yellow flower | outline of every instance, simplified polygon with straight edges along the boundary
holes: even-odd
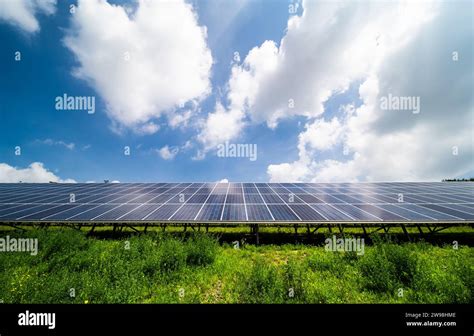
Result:
[[[85,300],[84,303],[87,304],[90,302],[87,300]]]

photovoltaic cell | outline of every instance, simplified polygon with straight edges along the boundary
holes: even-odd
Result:
[[[332,205],[316,203],[318,204],[310,204],[310,206],[320,213],[322,215],[329,220],[338,221],[345,221],[352,220],[352,218],[331,206]]]
[[[284,203],[282,199],[276,194],[261,194],[265,202],[268,204],[272,203],[277,204]]]
[[[396,221],[405,220],[407,219],[399,215],[397,215],[389,211],[373,205],[367,204],[354,204],[354,206],[367,212],[383,220],[388,221]]]
[[[310,206],[303,204],[290,204],[289,206],[302,220],[307,221],[322,221],[327,219],[321,215],[312,208]]]
[[[3,215],[7,214],[24,209],[27,209],[32,208],[32,205],[28,204],[10,204],[8,205],[2,205],[0,209],[0,217]]]
[[[222,219],[226,221],[245,221],[247,217],[251,221],[273,221],[298,222],[325,221],[406,222],[463,222],[472,223],[474,219],[474,183],[398,183],[391,183],[242,183],[174,183],[68,184],[34,184],[28,183],[14,184],[0,183],[0,221],[34,222],[39,221],[75,222],[88,221],[154,221],[165,222],[169,220],[195,221],[218,221]],[[71,195],[75,196],[75,203],[70,203]],[[403,202],[398,203],[402,195]]]
[[[213,203],[211,204],[223,203],[225,200],[225,194],[223,195],[219,195],[211,194],[209,197],[209,198],[206,203]]]
[[[203,220],[216,221],[220,220],[221,215],[223,206],[223,204],[205,204],[202,208],[198,215],[196,219],[199,220]]]
[[[388,211],[392,212],[409,220],[430,220],[434,218],[432,218],[426,215],[421,214],[392,204],[377,204],[378,207]]]
[[[96,204],[92,205],[91,204],[81,205],[79,203],[77,207],[72,207],[71,209],[57,213],[51,215],[43,218],[43,220],[56,221],[64,221],[71,217],[72,217],[78,214],[89,210],[98,206],[100,206]]]
[[[156,204],[144,204],[138,207],[137,207],[128,213],[123,215],[119,218],[122,221],[138,221],[144,218],[153,211],[157,209],[160,205]]]
[[[248,205],[250,202],[250,204],[254,203],[259,204],[263,204],[265,203],[260,194],[245,194],[245,201]]]
[[[187,220],[191,221],[195,218],[201,207],[201,205],[197,204],[184,204],[171,218],[171,220]]]
[[[228,194],[227,196],[226,203],[232,203],[237,204],[244,203],[244,199],[243,195],[239,194]]]
[[[129,204],[124,204],[122,205],[117,207],[93,219],[96,220],[113,220],[117,219],[123,215],[124,215],[129,212],[138,207],[138,205],[134,204],[133,205]]]
[[[365,221],[381,221],[381,219],[354,206],[349,204],[333,204],[334,207],[350,216],[355,219]]]
[[[116,204],[112,205],[111,205],[105,204],[107,205],[100,205],[87,211],[83,213],[78,214],[68,219],[73,220],[83,220],[87,221],[91,220],[96,217],[99,216],[107,211],[114,209],[114,208],[118,206]]]
[[[248,217],[249,221],[256,220],[254,221],[272,220],[272,217],[270,213],[265,205],[251,204],[247,204],[247,209]]]
[[[425,215],[426,215],[437,220],[454,220],[459,218],[447,214],[429,209],[415,204],[400,203],[396,205],[398,206],[405,209],[406,209]]]
[[[59,205],[54,207],[48,207],[44,210],[37,212],[33,212],[29,214],[17,219],[28,220],[40,220],[51,215],[62,212],[63,211],[75,208],[75,207],[80,206],[77,204],[67,204],[63,205]]]
[[[432,204],[421,204],[420,206],[427,208],[444,213],[462,219],[474,219],[474,215],[468,214],[470,213],[463,212],[445,207],[440,205]]]
[[[448,208],[451,208],[457,210],[470,214],[474,214],[474,208],[466,206],[462,204],[446,204],[447,209]]]
[[[245,208],[243,204],[226,204],[224,208],[224,210],[222,220],[228,221],[232,220],[233,221],[246,221]]]
[[[34,212],[45,210],[52,207],[49,205],[26,205],[19,208],[13,208],[0,215],[0,219],[9,220],[14,220],[14,219],[28,215]]]
[[[183,205],[181,204],[165,204],[159,208],[155,211],[149,214],[148,215],[145,219],[148,220],[167,220]]]
[[[268,206],[275,220],[288,221],[297,221],[299,220],[297,216],[292,212],[288,206],[284,205],[278,205],[270,204]]]

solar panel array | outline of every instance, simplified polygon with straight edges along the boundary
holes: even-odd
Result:
[[[40,184],[0,184],[0,222],[84,222],[88,221],[107,222],[262,222],[451,222],[474,222],[474,182],[441,183],[166,183]]]

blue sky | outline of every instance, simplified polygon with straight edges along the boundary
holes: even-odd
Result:
[[[321,33],[309,22],[328,10],[327,15],[343,15],[324,3],[318,6],[313,2],[300,3],[295,18],[300,24],[290,27],[289,0],[258,1],[194,1],[190,9],[197,18],[196,26],[207,28],[203,43],[212,56],[212,66],[208,72],[209,92],[187,97],[186,108],[192,106],[189,121],[174,127],[169,116],[181,115],[185,109],[154,111],[146,106],[147,120],[123,121],[118,114],[127,113],[110,106],[122,106],[119,97],[110,95],[107,85],[94,84],[111,74],[94,74],[84,65],[89,61],[100,63],[100,54],[112,50],[81,36],[81,30],[98,24],[91,19],[69,14],[71,4],[76,4],[78,13],[83,10],[81,2],[51,1],[54,10],[48,11],[39,6],[29,9],[40,27],[32,32],[23,21],[0,18],[0,35],[2,50],[0,57],[0,162],[4,169],[3,181],[28,180],[28,167],[36,161],[42,164],[38,179],[74,180],[78,182],[112,180],[124,182],[187,181],[214,181],[225,179],[232,181],[437,180],[442,177],[469,176],[473,172],[472,123],[463,132],[472,136],[455,137],[448,143],[435,143],[436,149],[423,145],[431,159],[428,168],[420,170],[405,158],[418,160],[421,147],[404,149],[393,138],[416,140],[424,132],[431,134],[444,124],[435,111],[423,121],[414,121],[419,132],[408,126],[405,134],[385,128],[379,142],[387,149],[372,150],[367,144],[372,138],[362,139],[361,123],[377,134],[363,116],[369,100],[361,98],[361,88],[369,87],[375,74],[380,92],[387,87],[394,92],[403,92],[404,81],[394,77],[392,71],[398,66],[402,67],[402,75],[409,75],[413,63],[397,61],[414,54],[417,36],[426,42],[417,49],[436,51],[436,40],[430,32],[448,25],[453,15],[444,4],[422,23],[406,28],[414,32],[413,40],[399,46],[396,41],[380,56],[374,56],[380,66],[372,68],[367,57],[350,57],[355,66],[347,70],[344,59],[328,60],[327,50],[339,54],[344,50],[359,50],[339,46],[356,38],[355,29],[371,18],[361,14],[359,20],[339,21],[334,29]],[[258,145],[258,159],[252,162],[248,158],[216,157],[215,145],[224,141]],[[95,96],[97,113],[89,114],[85,111],[59,111],[55,109],[55,98],[64,94],[72,96]],[[459,20],[459,29],[465,33],[455,50],[463,50],[461,72],[472,71],[472,61],[465,60],[472,52],[472,35],[462,24],[472,22],[472,15]],[[464,93],[472,89],[472,76],[459,80],[459,96],[445,98],[467,101],[456,110],[460,118],[472,118],[472,99]],[[219,115],[229,129],[213,139],[206,132],[213,115]],[[392,153],[395,147],[401,152],[385,161],[392,166],[385,175],[374,173],[370,167],[381,165],[380,155]],[[64,42],[68,35],[76,47],[93,46],[83,58]],[[161,30],[154,39],[153,32],[135,38],[143,44],[160,43]],[[259,83],[258,91],[231,87],[232,78],[248,84]],[[158,151],[167,146],[178,151],[174,157],[165,159]],[[424,102],[440,94],[438,88],[419,94]],[[160,128],[153,132],[136,131],[139,126],[151,122]],[[119,6],[143,6],[133,1],[108,1]],[[283,108],[288,97],[296,99],[296,109]],[[159,105],[162,100],[134,95],[138,102],[149,99]],[[383,7],[373,21],[394,10]],[[171,36],[181,25],[171,22],[169,29]],[[381,26],[379,35],[390,37],[387,27]],[[74,74],[81,67],[89,80]],[[436,56],[424,61],[438,67]],[[241,61],[232,64],[235,51],[239,53]],[[187,47],[177,46],[179,53],[191,52]],[[273,60],[276,65],[268,71],[263,68]],[[239,105],[234,102],[242,95],[246,104]],[[96,9],[112,12],[112,6],[108,5]],[[21,62],[14,59],[16,51],[21,51]],[[131,155],[124,155],[124,146],[130,146]],[[169,81],[169,86],[181,87],[182,83]],[[459,154],[452,156],[452,146],[457,146]],[[21,146],[21,155],[15,155],[15,146]],[[432,76],[444,76],[444,68]],[[103,22],[112,29],[116,22]],[[108,34],[99,28],[95,34]],[[241,71],[233,77],[232,68]],[[450,58],[451,49],[443,50]],[[223,111],[219,112],[218,103],[222,103]],[[134,13],[129,13],[129,20],[133,20]],[[298,66],[293,73],[289,66]],[[408,89],[406,95],[416,95]],[[273,41],[274,47],[264,42]],[[448,166],[446,158],[453,159]],[[249,57],[253,49],[255,58]]]

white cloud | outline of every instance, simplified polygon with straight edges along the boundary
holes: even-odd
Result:
[[[124,7],[97,0],[80,0],[76,12],[72,17],[72,26],[64,40],[65,44],[74,54],[81,65],[74,70],[74,75],[87,81],[101,96],[107,104],[107,113],[113,122],[113,128],[119,131],[129,127],[138,133],[149,134],[158,131],[158,126],[153,120],[165,115],[170,119],[173,128],[190,118],[185,112],[177,112],[181,104],[188,102],[195,104],[210,93],[210,72],[212,64],[212,57],[206,43],[207,33],[206,28],[199,26],[192,6],[182,0],[166,1],[151,1],[139,0],[135,11],[129,14]]]
[[[272,181],[285,180],[285,176],[302,181],[351,181],[355,180],[386,181],[398,180],[403,181],[436,180],[459,176],[472,170],[474,151],[472,139],[473,84],[472,79],[472,31],[469,26],[472,16],[461,19],[455,15],[459,10],[456,5],[444,3],[436,17],[429,13],[430,20],[419,18],[419,26],[410,36],[412,40],[405,40],[402,48],[393,48],[373,65],[359,89],[359,95],[363,103],[360,107],[343,109],[340,128],[344,144],[349,154],[343,159],[318,159],[321,148],[318,142],[326,142],[332,137],[316,140],[316,134],[306,138],[307,131],[301,134],[299,140],[299,158],[296,162],[270,165],[267,171]],[[389,111],[380,109],[380,98],[389,94],[420,97],[421,111],[418,115],[408,111]],[[459,50],[465,57],[462,63],[453,62],[451,56],[452,50]],[[393,32],[405,31],[407,27],[392,25],[388,20],[387,25],[394,26]],[[307,130],[319,125],[320,120],[313,120],[307,126]],[[453,155],[453,145],[459,149],[458,155]],[[457,89],[451,88],[454,82]]]
[[[243,119],[244,115],[240,109],[233,109],[227,110],[218,102],[214,112],[208,114],[207,118],[204,122],[200,133],[197,137],[198,141],[203,144],[204,148],[202,155],[207,151],[226,141],[237,137],[245,124]]]
[[[193,112],[194,111],[188,110],[185,111],[178,114],[174,113],[169,118],[169,125],[173,128],[177,128],[179,127],[184,128],[188,126],[188,122],[192,116]]]
[[[0,21],[4,21],[18,27],[28,33],[33,33],[40,30],[40,26],[37,17],[38,14],[50,15],[54,14],[56,10],[56,0],[0,0]]]
[[[216,182],[221,183],[229,183],[229,180],[227,178],[223,178],[225,179],[222,179]]]
[[[185,151],[190,149],[194,146],[192,142],[189,140],[187,140],[181,147],[182,150]]]
[[[41,140],[37,139],[35,142],[37,143],[46,145],[51,146],[62,146],[70,150],[74,150],[75,148],[75,144],[73,143],[68,143],[62,140],[53,140],[48,138],[48,139]]]
[[[229,97],[241,108],[247,110],[253,121],[258,123],[265,122],[272,128],[276,127],[280,119],[298,115],[311,118],[321,115],[324,110],[323,104],[332,94],[345,91],[351,82],[365,76],[389,53],[405,44],[411,35],[416,33],[417,29],[433,15],[432,4],[409,4],[403,1],[398,4],[382,2],[331,2],[303,1],[304,11],[302,17],[294,16],[289,19],[287,32],[278,48],[273,41],[267,41],[251,50],[240,67],[235,65],[229,85]],[[385,41],[384,45],[380,47],[380,40]]]
[[[33,162],[26,168],[19,168],[11,166],[5,163],[0,163],[0,182],[3,183],[19,183],[17,182],[37,183],[58,182],[63,183],[75,183],[74,179],[62,179],[57,176],[53,173],[45,168],[42,162]]]
[[[220,102],[216,102],[215,111],[209,114],[201,126],[201,130],[198,136],[198,140],[203,144],[204,148],[199,158],[203,158],[206,152],[220,144],[238,137],[246,125],[245,118],[245,112],[248,107],[254,105],[255,95],[259,88],[260,80],[273,71],[277,65],[277,55],[278,49],[273,41],[265,41],[261,47],[257,47],[251,50],[245,60],[243,66],[234,65],[228,85],[227,97],[230,103],[227,109]]]
[[[321,119],[317,119],[311,124],[306,124],[306,130],[299,135],[299,142],[304,144],[308,144],[312,148],[320,150],[328,150],[341,141],[341,137],[343,129],[338,119],[335,117],[328,122]]]
[[[266,122],[269,127],[276,128],[280,120],[294,116],[303,116],[309,118],[321,116],[324,111],[324,103],[335,93],[344,92],[353,81],[363,78],[378,65],[387,54],[407,43],[406,37],[416,33],[417,29],[433,15],[434,10],[432,4],[408,4],[404,2],[398,4],[376,3],[303,1],[304,12],[301,17],[293,16],[289,19],[287,31],[280,44],[268,40],[251,50],[241,64],[234,64],[227,88],[227,98],[229,105],[225,108],[217,104],[215,112],[209,115],[198,137],[204,145],[204,152],[219,143],[238,137],[246,125],[247,116],[254,123]],[[213,119],[226,126],[217,128]],[[381,46],[381,39],[388,43]]]
[[[161,148],[162,149],[157,150],[160,156],[165,160],[173,160],[178,153],[179,152],[179,148],[177,147],[170,147],[167,145]]]

